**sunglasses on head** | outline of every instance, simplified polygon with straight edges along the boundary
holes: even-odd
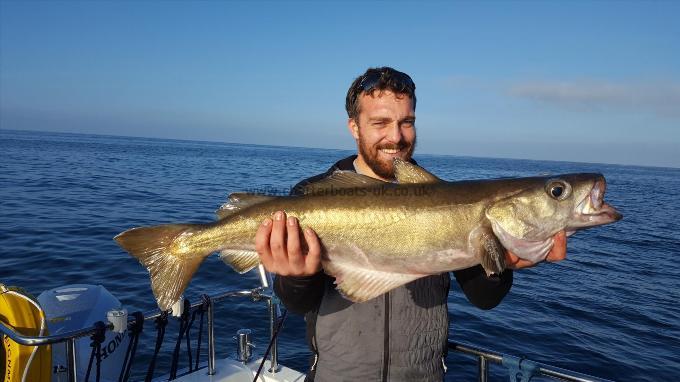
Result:
[[[363,92],[368,92],[374,89],[379,82],[384,78],[386,83],[388,79],[391,79],[401,87],[412,91],[415,89],[415,85],[410,77],[406,74],[401,72],[393,71],[391,72],[383,71],[381,72],[372,72],[363,76],[363,77],[359,84],[359,89]]]

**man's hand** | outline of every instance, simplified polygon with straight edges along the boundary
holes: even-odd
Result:
[[[553,247],[546,257],[546,261],[551,262],[557,262],[566,259],[566,235],[565,231],[560,231],[553,237],[554,243]],[[520,258],[511,252],[506,250],[506,266],[510,269],[520,269],[534,266],[537,264]]]
[[[310,228],[305,228],[303,236],[301,234],[298,220],[294,217],[287,217],[283,211],[278,211],[273,215],[273,219],[264,219],[255,236],[255,247],[261,262],[267,271],[283,276],[310,276],[317,273],[321,270],[320,258],[321,250],[321,244],[315,232]],[[308,248],[307,254],[303,254],[303,245],[301,245],[301,237]]]

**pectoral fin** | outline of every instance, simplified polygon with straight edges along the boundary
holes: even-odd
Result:
[[[502,273],[506,269],[505,258],[505,249],[500,242],[491,229],[487,227],[480,227],[471,233],[469,240],[469,246],[471,247],[471,251],[476,254],[487,275]]]

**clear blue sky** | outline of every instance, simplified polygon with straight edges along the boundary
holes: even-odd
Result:
[[[122,135],[329,148],[354,148],[354,142],[345,127],[344,96],[351,81],[368,67],[388,65],[411,74],[417,84],[419,153],[580,161],[680,167],[680,2],[568,1],[418,3],[400,2],[269,2],[11,1],[0,1],[0,128]]]

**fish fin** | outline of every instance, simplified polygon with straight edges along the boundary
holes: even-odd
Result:
[[[331,248],[322,258],[322,265],[324,272],[334,277],[339,292],[346,298],[354,302],[364,302],[381,295],[395,288],[426,275],[417,273],[401,273],[375,269],[364,252],[356,246],[336,246]]]
[[[352,171],[337,170],[327,177],[317,181],[305,185],[302,191],[304,195],[322,194],[321,195],[327,194],[339,189],[360,188],[368,188],[388,184],[390,184]]]
[[[426,184],[427,183],[439,183],[443,181],[421,167],[397,157],[398,158],[394,158],[394,169],[397,182],[401,184],[414,183]]]
[[[221,251],[219,256],[222,261],[236,271],[241,274],[248,272],[260,264],[259,255],[254,251],[248,250],[226,249]]]
[[[251,206],[269,201],[278,198],[274,196],[258,194],[242,193],[233,193],[230,194],[226,203],[225,203],[215,212],[219,219],[223,219],[239,211]]]
[[[412,274],[396,273],[364,268],[359,268],[335,262],[329,262],[323,264],[324,271],[329,274],[335,277],[338,291],[346,298],[354,302],[364,302],[379,296],[391,290],[426,275],[422,274]]]
[[[500,274],[506,269],[505,258],[506,251],[499,240],[491,229],[487,227],[481,227],[472,231],[469,240],[472,252],[476,254],[488,277],[492,274]]]
[[[186,254],[178,251],[177,240],[183,237],[189,237],[199,229],[201,225],[181,224],[171,224],[151,227],[134,228],[117,235],[114,239],[120,246],[147,268],[150,274],[152,291],[161,310],[168,310],[181,296],[196,271],[202,262],[211,252]]]

